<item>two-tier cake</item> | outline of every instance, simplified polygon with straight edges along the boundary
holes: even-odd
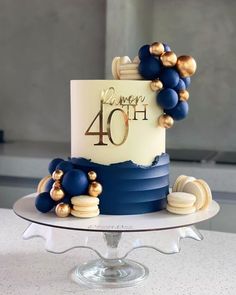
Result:
[[[138,55],[132,61],[127,57],[115,57],[112,63],[112,72],[115,80],[71,80],[71,156],[66,160],[54,158],[49,165],[50,174],[39,183],[36,201],[36,208],[43,213],[48,212],[55,208],[56,214],[61,217],[71,214],[77,217],[93,217],[99,214],[123,215],[130,214],[140,214],[157,211],[165,208],[169,191],[169,157],[165,150],[165,140],[166,128],[172,127],[174,121],[183,119],[188,114],[188,105],[187,101],[189,96],[187,89],[190,83],[190,76],[196,71],[196,64],[193,58],[189,56],[183,56],[177,57],[166,44],[156,42],[151,45],[145,45],[140,48]]]

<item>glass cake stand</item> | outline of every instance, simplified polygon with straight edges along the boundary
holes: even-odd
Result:
[[[23,235],[24,240],[36,237],[42,237],[45,241],[45,247],[48,252],[59,254],[64,253],[75,248],[85,248],[93,250],[97,254],[98,259],[90,261],[84,264],[78,266],[71,272],[71,276],[74,281],[78,283],[83,284],[90,288],[113,288],[133,286],[147,278],[149,272],[147,267],[140,263],[127,258],[130,253],[136,249],[141,248],[150,248],[164,254],[172,254],[180,252],[180,240],[186,238],[191,238],[198,241],[203,239],[202,235],[193,225],[197,223],[211,218],[217,214],[219,210],[219,206],[214,200],[207,210],[201,211],[188,215],[177,215],[171,214],[164,210],[158,212],[136,215],[99,215],[98,217],[87,219],[79,219],[72,216],[65,218],[59,218],[52,212],[45,214],[38,212],[34,206],[36,194],[32,194],[19,199],[14,205],[13,210],[18,216],[31,222],[29,226],[25,231]],[[150,242],[150,231],[154,231],[152,237]]]

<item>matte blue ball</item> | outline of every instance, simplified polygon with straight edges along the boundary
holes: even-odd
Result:
[[[71,170],[64,175],[62,182],[62,186],[66,193],[67,193],[72,196],[80,195],[83,194],[87,193],[88,187],[88,183],[89,185],[88,179],[86,173],[79,169],[74,169],[72,170]]]
[[[51,189],[54,183],[54,181],[52,178],[48,180],[45,186],[45,192],[50,192]]]
[[[138,55],[140,60],[142,60],[146,58],[151,56],[149,49],[150,46],[148,45],[143,45],[139,50]]]
[[[56,170],[57,169],[61,170],[65,173],[73,169],[73,164],[69,161],[65,161],[61,162],[56,166]]]
[[[157,95],[157,101],[158,105],[162,107],[164,109],[171,109],[175,107],[177,105],[178,101],[178,95],[176,91],[172,89],[168,88],[161,90]]]
[[[171,47],[170,49],[169,45],[163,43],[164,48],[165,52],[167,52],[171,51]]]
[[[149,57],[144,59],[140,62],[139,67],[139,72],[140,74],[144,79],[151,80],[157,79],[161,70],[161,65],[160,61],[156,58],[152,56]]]
[[[55,205],[55,203],[50,196],[51,195],[47,192],[43,192],[38,195],[35,200],[35,205],[37,210],[43,213],[46,213],[53,209],[53,208]]]
[[[191,82],[191,78],[189,77],[185,77],[187,78],[181,78],[184,82],[187,90],[187,88],[188,88]]]
[[[179,82],[175,88],[174,87],[175,91],[177,91],[178,92],[182,90],[185,90],[186,88],[185,82],[181,79],[180,78]]]
[[[179,82],[179,74],[174,69],[168,68],[164,68],[161,72],[159,78],[163,84],[164,88],[175,88]]]
[[[64,161],[64,160],[60,158],[56,158],[54,159],[49,163],[48,170],[51,175],[52,175],[52,173],[56,170],[56,166],[63,161]]]
[[[164,111],[169,115],[175,120],[180,120],[184,119],[187,115],[189,110],[188,103],[185,101],[179,101],[177,105],[174,108],[170,109]]]

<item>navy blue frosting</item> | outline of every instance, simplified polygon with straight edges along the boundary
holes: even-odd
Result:
[[[131,161],[127,161],[108,165],[104,165],[92,162],[93,161],[83,158],[72,158],[71,160],[75,167],[84,171],[87,172],[92,170],[96,172],[98,176],[97,180],[103,185],[103,193],[99,196],[100,200],[100,204],[99,206],[101,214],[123,215],[128,214],[139,214],[158,211],[166,207],[166,196],[169,191],[169,155],[165,153],[156,157],[151,165],[145,166],[135,164]]]

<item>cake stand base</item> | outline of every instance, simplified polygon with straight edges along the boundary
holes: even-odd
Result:
[[[23,234],[23,239],[29,239],[39,237],[45,239],[45,247],[47,251],[56,254],[62,254],[76,248],[82,248],[89,249],[98,255],[99,259],[90,261],[84,264],[77,266],[70,274],[74,282],[81,284],[89,288],[117,288],[133,286],[141,282],[148,277],[149,271],[145,266],[138,262],[126,258],[132,251],[142,248],[149,248],[157,251],[163,254],[172,254],[180,252],[180,241],[188,237],[198,241],[204,239],[198,230],[192,225],[211,218],[217,214],[219,210],[218,204],[214,201],[207,210],[203,210],[187,216],[177,216],[164,210],[152,213],[131,216],[127,215],[122,216],[101,215],[91,219],[77,219],[71,216],[65,219],[56,217],[52,211],[47,214],[39,213],[35,208],[35,195],[29,195],[17,201],[14,205],[14,212],[19,216],[31,222],[32,222]],[[153,231],[152,238],[150,241],[150,231]]]
[[[79,284],[83,284],[90,288],[119,288],[133,286],[139,283],[148,277],[149,271],[145,266],[140,263],[127,259],[97,259],[99,260],[94,260],[80,266],[73,270],[71,277],[73,281]]]

